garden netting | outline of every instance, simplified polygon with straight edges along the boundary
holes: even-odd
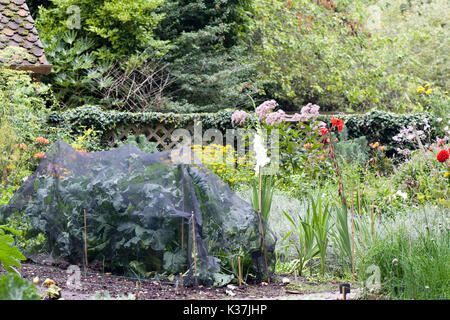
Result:
[[[237,272],[238,256],[241,262],[242,273],[256,278],[267,277],[273,272],[273,254],[275,239],[263,220],[265,233],[264,242],[261,237],[258,214],[249,203],[241,199],[218,177],[202,164],[182,164],[174,160],[174,154],[186,155],[190,148],[148,154],[129,144],[112,150],[90,153],[76,151],[67,143],[59,141],[49,148],[37,169],[17,191],[6,206],[0,207],[0,221],[17,212],[30,221],[32,230],[46,234],[49,253],[74,264],[83,264],[86,248],[88,263],[96,261],[108,266],[112,270],[132,270],[145,274],[153,272],[177,275],[183,272],[185,284],[221,285],[230,280],[230,275]]]

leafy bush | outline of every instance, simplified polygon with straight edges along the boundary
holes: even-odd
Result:
[[[345,125],[348,130],[348,137],[351,139],[358,138],[365,136],[368,142],[379,143],[384,146],[387,154],[391,156],[397,153],[398,143],[393,138],[404,128],[415,125],[417,130],[428,131],[427,139],[432,140],[436,138],[435,128],[438,126],[437,119],[428,113],[419,113],[402,115],[383,111],[374,110],[370,112],[359,116],[345,116]],[[418,145],[414,143],[409,146],[412,149],[417,149]],[[424,128],[429,126],[429,131]]]
[[[365,136],[361,136],[353,139],[348,139],[348,128],[346,125],[339,135],[340,140],[335,146],[337,156],[339,161],[341,165],[348,164],[357,166],[364,167],[369,159],[368,141]]]
[[[170,40],[172,47],[164,58],[176,79],[171,90],[173,94],[173,104],[172,111],[185,113],[194,112],[215,112],[228,108],[250,105],[247,95],[258,93],[259,85],[255,83],[256,74],[253,61],[248,58],[248,48],[242,44],[240,38],[245,34],[249,20],[247,14],[251,9],[251,0],[233,0],[229,1],[215,0],[211,1],[199,0],[190,1],[182,0],[168,0],[157,10],[165,15],[156,32],[159,37],[164,40]]]
[[[40,7],[36,21],[42,39],[46,46],[47,56],[56,71],[43,79],[53,85],[56,95],[64,106],[77,107],[83,104],[102,104],[108,108],[135,111],[144,110],[182,112],[195,112],[214,111],[247,103],[246,94],[258,90],[255,86],[251,88],[249,81],[255,74],[252,64],[246,57],[246,49],[238,42],[238,33],[243,31],[248,20],[243,10],[249,9],[250,1],[191,1],[177,0],[127,1],[106,0],[98,1],[73,1],[53,0],[50,4]],[[128,75],[142,76],[141,69],[146,66],[145,75],[155,75],[155,81],[137,90],[133,86],[133,95],[128,94],[131,84],[141,86],[140,81],[130,83]],[[160,86],[156,99],[149,99],[148,93],[156,86]],[[81,17],[78,26],[74,23],[78,9]],[[165,82],[166,75],[170,81]]]
[[[137,140],[134,135],[129,135],[126,139],[126,140],[119,142],[117,146],[120,147],[127,144],[131,144],[136,146],[137,147],[142,151],[148,153],[152,153],[159,152],[157,148],[156,143],[152,142],[148,142],[144,134],[137,137]]]
[[[139,113],[103,111],[99,106],[86,106],[62,112],[50,112],[47,118],[47,123],[52,127],[77,134],[81,134],[84,128],[91,128],[99,133],[100,137],[112,130],[122,125],[131,124],[138,125],[161,124],[177,128],[182,128],[193,123],[194,119],[201,122],[203,130],[211,128],[217,129],[225,133],[227,129],[236,128],[231,119],[233,111],[227,110],[215,113],[184,114],[149,112]],[[368,113],[359,115],[346,115],[341,117],[345,120],[345,130],[339,134],[346,132],[344,139],[362,139],[362,135],[366,137],[368,143],[378,142],[384,146],[389,157],[397,153],[398,143],[392,139],[403,128],[415,123],[417,130],[423,130],[426,125],[430,125],[428,140],[434,140],[437,134],[434,129],[438,123],[435,117],[426,113],[422,113],[401,115],[374,110]],[[328,123],[331,116],[320,115],[316,120]],[[283,133],[291,135],[295,133],[287,130],[286,125],[282,125]],[[292,153],[288,156],[297,156],[301,161],[303,154]],[[408,147],[413,150],[418,148],[418,144],[412,144]],[[290,140],[282,139],[282,143],[288,144]],[[248,122],[254,121],[254,117],[250,116]],[[283,147],[279,150],[284,152],[288,150]]]
[[[323,106],[323,110],[342,111],[367,111],[374,107],[394,112],[433,110],[434,105],[417,98],[416,89],[428,82],[436,83],[436,91],[445,91],[449,83],[441,77],[449,67],[447,56],[448,45],[443,45],[449,33],[446,24],[447,17],[441,13],[448,10],[448,3],[442,0],[424,1],[361,1],[282,1],[254,0],[254,16],[249,39],[252,54],[259,62],[258,79],[268,82],[264,87],[266,93],[282,102],[293,110],[309,101]],[[448,105],[448,97],[440,96],[439,100]]]
[[[62,104],[66,106],[79,106],[85,103],[97,102],[102,98],[94,94],[93,87],[98,88],[97,79],[104,75],[114,62],[122,60],[125,70],[128,64],[140,63],[150,56],[145,50],[152,51],[156,57],[167,51],[167,43],[156,39],[153,32],[164,15],[155,13],[155,9],[164,2],[159,0],[145,1],[124,1],[109,0],[95,1],[53,0],[50,5],[40,7],[36,23],[41,39],[46,44],[46,54],[55,71],[42,79],[53,85],[56,95]]]
[[[2,131],[0,138],[0,166],[1,182],[6,183],[7,177],[10,183],[13,179],[20,180],[29,174],[31,169],[35,168],[35,162],[31,161],[33,153],[43,150],[37,150],[39,144],[34,140],[38,137],[51,132],[46,123],[47,112],[46,107],[52,104],[52,97],[48,87],[37,83],[32,82],[30,75],[26,72],[13,70],[0,66],[0,99],[2,103],[0,107],[0,127]],[[0,54],[4,52],[0,49]]]

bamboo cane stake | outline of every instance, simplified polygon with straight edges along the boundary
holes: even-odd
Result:
[[[193,242],[194,268],[194,276],[195,282],[197,285],[197,254],[196,245],[195,226],[195,220],[194,213],[192,210],[192,228],[193,238]]]
[[[86,209],[84,209],[84,240],[85,262],[86,268],[88,267],[87,250],[87,224],[86,213]]]
[[[183,279],[183,275],[184,274],[180,273],[180,285],[181,293],[183,296],[184,292]]]
[[[182,164],[181,166],[182,183],[182,187],[183,205],[183,212],[185,209],[185,202],[184,197],[185,199],[184,188],[184,168]],[[185,218],[181,217],[181,248],[183,251],[184,247],[184,219]]]
[[[181,217],[181,248],[183,251],[184,247],[184,223],[183,219],[185,218]]]
[[[241,258],[239,255],[238,260],[238,264],[239,280],[239,286],[243,285],[242,284],[242,280],[241,265]]]

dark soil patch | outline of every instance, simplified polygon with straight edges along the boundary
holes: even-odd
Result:
[[[66,282],[74,275],[68,271],[69,264],[63,261],[55,261],[43,260],[38,263],[31,262],[23,263],[20,272],[23,277],[31,281],[36,277],[40,279],[36,286],[41,296],[45,296],[46,287],[42,284],[47,278],[53,280],[61,288],[62,300],[77,300],[100,299],[106,294],[107,298],[127,297],[132,299],[151,300],[232,300],[236,299],[243,300],[247,299],[254,300],[262,299],[266,300],[291,299],[338,299],[338,284],[332,283],[317,285],[309,285],[305,279],[299,277],[296,289],[300,286],[308,290],[293,290],[292,284],[288,285],[282,283],[276,276],[271,283],[261,282],[239,286],[234,284],[219,288],[214,288],[201,286],[195,287],[184,287],[183,289],[167,279],[139,279],[99,272],[95,266],[86,270],[81,267],[80,287],[74,287]],[[317,293],[326,293],[325,296],[317,296]],[[0,274],[6,272],[0,268]]]
[[[84,300],[94,298],[99,293],[107,292],[111,298],[116,298],[122,295],[127,296],[130,294],[137,295],[138,299],[149,300],[155,299],[159,300],[198,299],[206,300],[221,299],[273,299],[281,296],[286,295],[280,283],[256,283],[242,286],[232,285],[231,289],[227,286],[220,288],[211,288],[202,286],[192,287],[176,288],[175,283],[162,279],[158,281],[154,279],[143,279],[139,280],[131,278],[107,274],[103,274],[95,270],[89,269],[85,272],[81,267],[81,272],[80,287],[74,288],[66,283],[73,274],[64,269],[53,266],[41,265],[30,263],[23,263],[19,273],[26,279],[32,281],[36,276],[39,277],[39,282],[36,286],[41,294],[45,293],[46,287],[42,284],[47,278],[53,280],[62,290],[62,298],[66,300]]]

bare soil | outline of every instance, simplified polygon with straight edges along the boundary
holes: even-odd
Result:
[[[162,279],[158,281],[154,279],[137,279],[115,275],[108,273],[102,273],[95,269],[81,270],[80,286],[76,288],[67,281],[74,274],[67,271],[69,264],[44,261],[41,263],[35,263],[31,262],[23,263],[20,272],[23,277],[31,281],[36,277],[40,279],[36,286],[41,296],[45,297],[46,287],[43,283],[47,278],[53,280],[61,289],[61,300],[79,300],[100,299],[105,293],[111,298],[127,297],[132,299],[149,300],[247,300],[337,300],[343,298],[339,293],[339,283],[309,284],[306,279],[299,277],[295,284],[293,277],[282,275],[275,277],[271,283],[264,282],[252,283],[240,286],[234,284],[218,288],[213,288],[201,286],[195,287],[185,287],[177,286],[172,282]],[[347,300],[357,299],[359,295],[359,289],[352,289],[351,293],[346,296]],[[289,278],[291,283],[287,284],[280,281],[282,277]],[[5,273],[1,269],[0,274]]]

